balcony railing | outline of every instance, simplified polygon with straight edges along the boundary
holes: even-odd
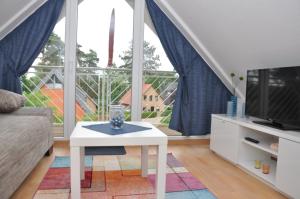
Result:
[[[78,68],[76,70],[76,121],[101,121],[108,120],[109,114],[109,104],[122,104],[125,108],[125,116],[127,121],[131,120],[131,69],[102,68],[98,67],[92,68]],[[27,74],[22,77],[22,82],[23,94],[27,99],[26,106],[35,107],[49,107],[53,109],[55,132],[55,136],[59,137],[63,136],[63,132],[62,128],[63,124],[64,90],[63,91],[64,75],[64,68],[61,66],[49,67],[51,66],[33,66]],[[142,102],[143,109],[142,116],[143,120],[154,124],[163,128],[169,124],[175,97],[178,79],[178,75],[174,72],[170,71],[144,71],[144,80]]]

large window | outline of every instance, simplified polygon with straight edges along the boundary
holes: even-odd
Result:
[[[176,92],[178,77],[167,57],[155,32],[149,17],[145,14],[144,33],[144,40],[142,44],[144,48],[143,76],[142,91],[136,89],[132,92],[133,55],[139,53],[133,53],[133,41],[137,42],[139,38],[133,38],[134,0],[111,0],[107,1],[91,0],[78,0],[78,19],[74,7],[76,2],[69,1],[68,12],[64,9],[49,40],[32,67],[28,73],[22,77],[23,88],[24,94],[27,98],[26,106],[39,107],[51,107],[54,115],[54,132],[56,137],[61,137],[65,135],[69,135],[74,124],[71,118],[75,117],[77,121],[95,121],[108,119],[109,105],[114,104],[123,104],[126,110],[125,116],[127,121],[131,119],[132,112],[136,120],[139,114],[135,114],[138,107],[132,105],[132,99],[141,98],[141,119],[156,125],[169,135],[181,135],[176,132],[172,132],[166,127],[169,125]],[[75,90],[72,91],[74,74],[71,70],[76,67]],[[72,99],[64,105],[64,87],[69,88],[66,94],[65,99]],[[74,40],[77,19],[78,20],[77,35],[77,46]],[[64,120],[64,110],[74,112],[68,114]],[[67,129],[67,134],[63,132],[63,124]],[[65,44],[65,25],[67,21],[66,38]],[[68,73],[63,72],[66,66]],[[138,66],[134,66],[135,74]],[[76,61],[74,57],[76,47]],[[64,61],[64,54],[68,62]],[[72,101],[75,96],[75,105]],[[142,78],[138,76],[134,78]]]

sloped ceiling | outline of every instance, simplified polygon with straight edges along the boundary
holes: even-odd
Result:
[[[224,1],[216,0],[155,0],[165,12],[182,31],[192,44],[214,70],[221,78],[225,84],[230,85],[230,79],[229,74],[232,72],[245,77],[247,69],[276,67],[293,66],[300,66],[300,0],[250,0],[246,1],[236,0],[228,0]],[[238,86],[243,96],[245,93],[245,82]]]

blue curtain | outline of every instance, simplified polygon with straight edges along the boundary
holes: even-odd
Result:
[[[21,24],[4,38],[0,42],[0,88],[12,91],[21,94],[22,92],[20,80],[20,77],[27,72],[42,49],[46,43],[49,38],[60,15],[64,2],[64,0],[49,0],[35,12]]]
[[[179,75],[180,77],[170,124],[170,128],[180,132],[185,136],[196,135],[204,135],[210,133],[211,113],[225,113],[227,102],[231,96],[230,92],[206,63],[176,27],[160,9],[153,0],[146,0],[148,9],[158,36],[165,51],[170,61]]]

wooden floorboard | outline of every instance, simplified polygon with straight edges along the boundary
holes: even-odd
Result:
[[[174,155],[178,160],[182,162],[187,169],[204,184],[220,199],[285,199],[285,197],[257,179],[249,175],[237,167],[224,160],[209,150],[208,142],[202,141],[197,142],[195,141],[178,141],[174,143],[170,142],[167,150]],[[34,195],[39,185],[55,156],[55,155],[60,156],[69,155],[69,142],[56,142],[54,146],[54,153],[49,157],[44,157],[12,197],[12,199],[31,199]],[[126,147],[128,154],[139,154],[140,151],[139,147]],[[150,153],[154,154],[155,152],[154,148],[150,148]]]

